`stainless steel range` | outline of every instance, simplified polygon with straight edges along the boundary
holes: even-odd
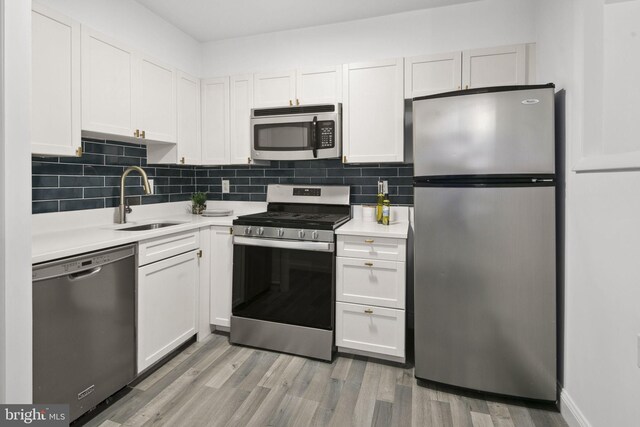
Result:
[[[234,222],[233,294],[230,341],[234,343],[269,349],[331,361],[334,347],[335,265],[335,229],[350,219],[349,186],[315,186],[269,185],[267,192],[268,207],[266,212],[238,217]]]

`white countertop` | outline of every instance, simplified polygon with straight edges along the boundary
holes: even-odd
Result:
[[[392,207],[392,215],[390,225],[385,225],[379,224],[371,219],[363,219],[362,206],[354,206],[353,213],[353,218],[348,222],[340,227],[336,231],[336,235],[348,235],[395,238],[407,239],[409,231],[409,211],[408,207]]]
[[[205,217],[188,213],[184,202],[141,206],[132,206],[134,213],[128,216],[127,224],[113,224],[114,209],[104,209],[33,215],[32,256],[32,263],[35,264],[116,246],[145,240],[161,236],[209,226],[231,226],[236,216],[265,211],[265,203],[207,203],[208,208],[229,208],[234,210],[233,216],[219,217]],[[165,222],[181,222],[182,224],[147,231],[119,231],[120,228],[160,221]]]
[[[237,202],[207,201],[208,209],[233,209],[233,215],[224,217],[205,217],[188,213],[189,203],[183,202],[136,206],[132,206],[134,212],[128,215],[127,224],[114,224],[117,209],[113,208],[32,215],[32,263],[35,264],[158,237],[210,226],[232,226],[232,222],[237,216],[266,211],[266,203],[256,202]],[[382,225],[370,220],[362,220],[362,206],[354,206],[353,219],[336,230],[336,234],[396,238],[407,239],[409,228],[408,207],[394,207],[390,225]],[[182,224],[152,230],[140,231],[122,231],[118,229],[153,222],[178,222]]]
[[[364,221],[360,219],[353,219],[348,222],[336,230],[336,235],[352,235],[361,236],[382,237],[407,239],[409,230],[409,225],[408,221],[397,221],[393,222],[388,225],[384,225],[371,221]]]

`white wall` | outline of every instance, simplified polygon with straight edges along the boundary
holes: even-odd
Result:
[[[581,153],[582,138],[594,138],[588,132],[582,132],[582,123],[602,123],[602,116],[585,104],[585,89],[582,84],[584,75],[602,74],[592,67],[585,71],[583,52],[589,55],[596,45],[583,39],[583,31],[594,32],[595,25],[583,26],[584,7],[596,6],[589,13],[598,13],[602,0],[539,0],[537,49],[538,53],[538,74],[541,79],[559,82],[567,91],[567,166],[569,171],[567,177],[566,263],[564,357],[564,388],[562,398],[562,413],[572,425],[613,426],[636,426],[640,417],[640,370],[638,366],[638,335],[640,331],[640,264],[640,171],[585,172],[577,173],[571,170],[577,159],[570,153]],[[587,77],[586,90],[602,90],[594,86],[592,77]],[[620,110],[629,106],[619,102],[615,108]]]
[[[126,43],[131,46],[195,76],[199,76],[201,71],[201,46],[199,42],[133,0],[34,0],[67,16]]]
[[[31,20],[30,1],[0,0],[0,39],[2,46],[0,73],[0,104],[1,108],[0,121],[0,403],[30,403],[32,395],[31,347],[32,325],[31,302],[31,198],[30,115],[30,38]]]
[[[464,49],[530,42],[535,41],[535,23],[533,17],[536,2],[527,0],[486,0],[484,1],[417,11],[375,18],[315,27],[212,42],[203,45],[203,77],[209,77],[248,72],[278,70],[301,66],[330,65],[375,59],[443,52]]]

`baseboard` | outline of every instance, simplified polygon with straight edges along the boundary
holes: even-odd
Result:
[[[571,427],[592,427],[589,422],[572,399],[565,389],[561,390],[560,405],[560,410],[563,417],[567,423]]]

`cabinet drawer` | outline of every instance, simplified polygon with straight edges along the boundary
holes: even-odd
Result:
[[[139,243],[139,266],[145,265],[154,262],[199,248],[199,230],[194,231],[178,233],[143,241]]]
[[[337,302],[336,307],[336,346],[341,347],[400,357],[405,357],[405,311],[401,310]]]
[[[337,239],[337,256],[398,261],[404,262],[406,257],[406,241],[402,239],[341,235]]]
[[[405,262],[372,260],[355,258],[338,257],[336,282],[337,292],[337,300],[347,302],[403,309],[405,308]]]

